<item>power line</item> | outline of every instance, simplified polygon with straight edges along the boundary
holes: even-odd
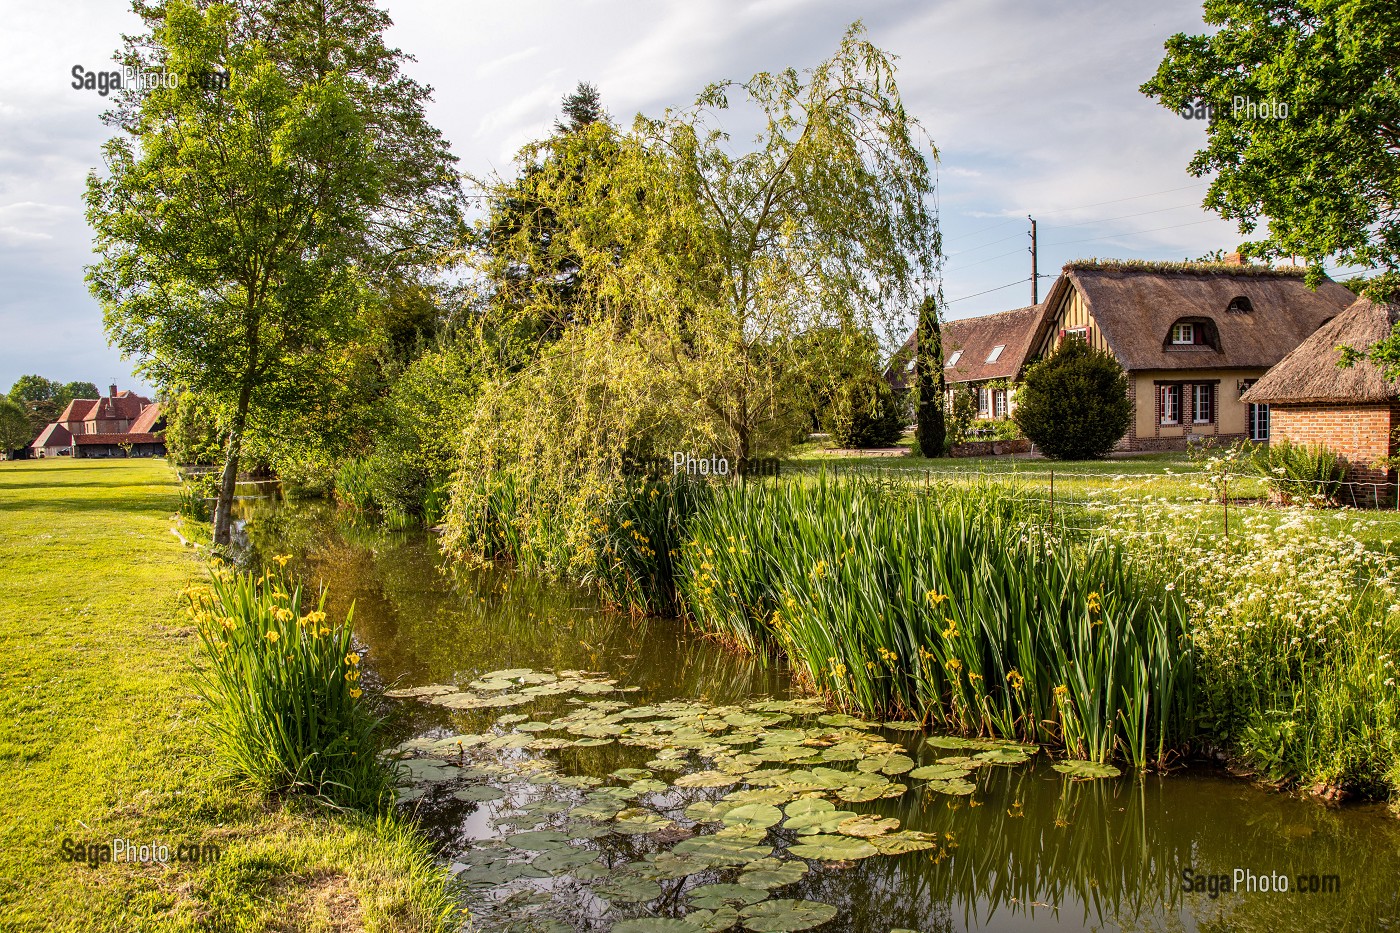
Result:
[[[1023,232],[1018,232],[1013,234],[972,247],[946,254],[949,257],[964,253],[978,250],[1004,241],[1022,236]]]
[[[1110,222],[1123,219],[1176,210],[1199,207],[1199,205],[1187,204],[1124,215],[1056,225],[1058,227],[1071,227]]]
[[[1015,286],[1026,284],[1027,279],[1023,278],[1010,283],[970,295],[965,296],[946,302],[946,304],[950,304],[955,303]]]
[[[1025,248],[1023,247],[965,265],[954,266],[950,271],[959,271],[970,268],[1008,256],[1025,252]],[[1018,237],[1025,234],[1017,234]]]
[[[1036,212],[1036,216],[1041,216],[1083,209],[1098,206],[1146,198],[1168,193],[1202,187],[1211,183],[1203,181],[1180,187],[1141,195],[1103,201],[1076,207],[1068,207],[1046,211]]]

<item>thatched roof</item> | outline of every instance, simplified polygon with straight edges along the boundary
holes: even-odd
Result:
[[[1377,303],[1361,297],[1343,312],[1320,328],[1271,369],[1240,398],[1247,403],[1262,404],[1332,403],[1347,402],[1384,402],[1400,397],[1396,384],[1385,379],[1379,368],[1367,361],[1359,361],[1349,368],[1339,368],[1341,345],[1363,350],[1387,336],[1400,318],[1400,305]]]
[[[955,384],[1017,378],[1029,352],[1044,305],[1035,305],[987,315],[946,321],[941,327],[945,382]],[[913,379],[908,366],[917,353],[917,329],[894,356],[888,376],[899,388]],[[990,363],[989,358],[997,347],[1003,348]]]
[[[1346,288],[1328,279],[1314,291],[1303,282],[1302,270],[1215,263],[1144,263],[1092,261],[1067,264],[1044,303],[1052,311],[1075,289],[1082,295],[1109,349],[1127,370],[1167,370],[1237,368],[1267,368],[1277,363],[1326,321],[1343,311],[1356,297]],[[1210,339],[1204,345],[1175,347],[1170,340],[1174,322],[1193,320]],[[1041,348],[1054,322],[1047,312],[1032,345]]]

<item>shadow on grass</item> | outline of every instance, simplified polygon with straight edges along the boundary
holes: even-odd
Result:
[[[178,508],[179,502],[178,497],[170,491],[165,489],[142,492],[125,491],[120,495],[90,495],[54,496],[36,499],[30,498],[17,498],[3,495],[5,488],[0,486],[0,512],[37,511],[64,512],[68,511],[117,512],[145,514],[174,514]]]

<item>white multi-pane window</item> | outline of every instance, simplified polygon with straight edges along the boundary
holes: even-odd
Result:
[[[1195,343],[1195,325],[1191,323],[1177,323],[1173,325],[1172,334],[1172,343],[1179,345],[1189,345]]]
[[[1193,398],[1193,424],[1208,424],[1214,422],[1214,386],[1210,384],[1199,384],[1192,386]]]
[[[994,390],[993,397],[993,416],[999,419],[1006,418],[1008,411],[1008,393],[1005,388]]]
[[[1159,399],[1160,423],[1164,425],[1175,425],[1180,423],[1181,385],[1165,385],[1159,387]]]

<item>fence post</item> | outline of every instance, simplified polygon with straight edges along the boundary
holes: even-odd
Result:
[[[1229,498],[1228,493],[1229,475],[1227,471],[1224,477],[1222,484],[1222,500],[1224,516],[1224,534],[1225,544],[1228,549],[1229,542]]]

